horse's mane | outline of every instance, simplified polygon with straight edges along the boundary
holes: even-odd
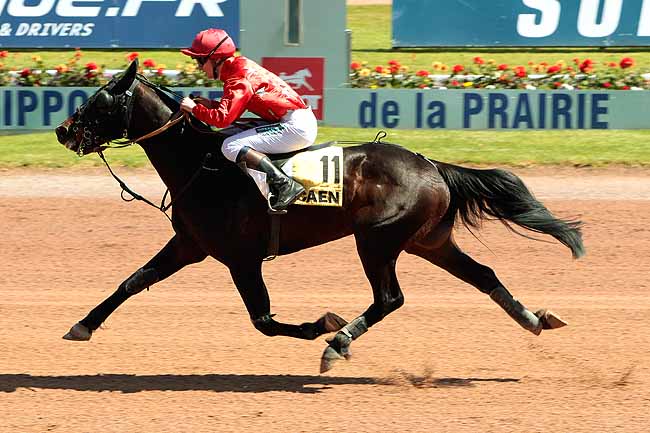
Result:
[[[176,98],[182,97],[182,95],[164,87],[151,82],[145,77],[139,74],[138,74],[136,79],[146,86],[152,89],[163,103],[165,105],[169,108],[172,113],[177,113],[180,109],[180,103]],[[194,129],[201,133],[213,134],[218,137],[219,133],[215,131],[208,125],[191,116],[189,116],[190,121]]]

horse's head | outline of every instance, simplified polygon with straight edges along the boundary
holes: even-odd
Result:
[[[138,83],[137,79],[138,60],[132,62],[124,73],[114,78],[89,98],[87,102],[77,108],[76,112],[57,127],[55,131],[59,142],[80,155],[84,155],[101,150],[103,144],[116,139],[126,137],[131,115],[133,90]]]

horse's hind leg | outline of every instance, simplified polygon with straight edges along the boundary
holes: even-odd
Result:
[[[428,248],[417,245],[411,245],[405,250],[409,253],[417,255],[446,270],[458,278],[472,285],[489,296],[495,302],[512,318],[522,327],[536,335],[540,334],[543,329],[552,329],[561,327],[567,324],[549,311],[540,310],[533,314],[521,303],[515,299],[499,280],[492,269],[477,262],[460,250],[450,235],[444,243],[434,248]]]
[[[243,300],[249,314],[252,323],[257,330],[268,336],[284,336],[312,340],[325,333],[337,331],[347,323],[344,319],[331,312],[326,313],[314,322],[307,322],[300,325],[289,324],[276,321],[270,311],[270,301],[267,289],[264,282],[261,269],[261,263],[255,262],[243,262],[229,267],[234,282]]]
[[[97,329],[120,305],[130,297],[173,274],[187,265],[199,262],[208,257],[191,240],[175,235],[157,255],[123,282],[113,294],[96,307],[83,319],[79,323],[75,324],[63,338],[68,340],[83,341],[90,340],[93,331]]]

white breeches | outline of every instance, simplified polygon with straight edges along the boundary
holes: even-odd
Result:
[[[265,154],[286,153],[308,147],[314,143],[317,133],[317,121],[311,109],[307,108],[289,111],[279,122],[247,130],[227,138],[222,145],[222,152],[228,160],[235,162],[240,150],[246,146]]]

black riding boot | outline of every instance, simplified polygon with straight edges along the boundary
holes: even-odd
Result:
[[[244,147],[237,157],[237,162],[244,161],[249,168],[261,171],[266,174],[267,180],[273,194],[277,198],[271,204],[274,210],[284,210],[290,205],[305,191],[304,187],[290,178],[273,164],[269,158],[263,154],[248,147]]]

